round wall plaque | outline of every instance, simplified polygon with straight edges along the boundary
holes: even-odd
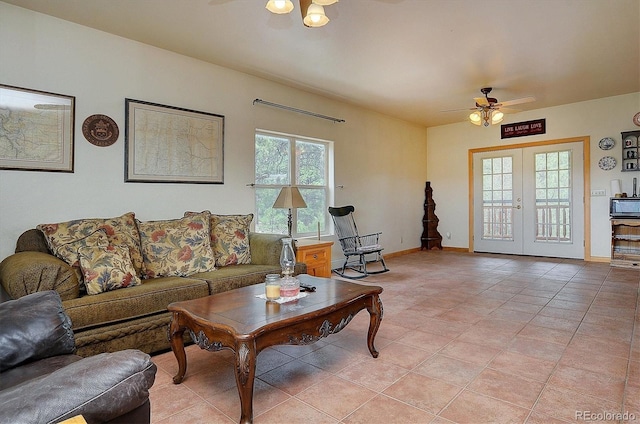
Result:
[[[115,143],[119,135],[119,130],[117,125],[113,119],[105,115],[95,114],[97,115],[92,115],[85,119],[82,128],[83,136],[92,144],[101,147],[109,146]]]

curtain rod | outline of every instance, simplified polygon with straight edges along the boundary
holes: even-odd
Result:
[[[324,115],[295,108],[288,106],[278,104],[262,100],[263,99],[255,99],[253,102],[254,106],[257,103],[278,108],[284,109],[290,111],[299,113],[304,114],[315,117],[329,120],[335,123],[341,123],[345,122],[345,120]]]

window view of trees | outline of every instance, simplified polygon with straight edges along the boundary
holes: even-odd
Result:
[[[327,221],[328,174],[328,143],[293,137],[260,132],[255,135],[255,183],[256,211],[255,226],[256,232],[269,233],[286,233],[288,210],[272,208],[282,186],[297,185],[308,207],[293,210],[293,223],[292,232],[294,236],[300,236],[316,234],[319,222],[321,233],[325,232]]]

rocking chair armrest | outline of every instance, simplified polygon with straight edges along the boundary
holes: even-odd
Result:
[[[355,242],[360,237],[356,236],[349,236],[345,237],[342,237],[338,238],[339,242],[343,243],[341,242],[345,241],[344,242],[350,241]]]
[[[381,232],[377,232],[379,233],[373,233],[362,236],[359,237],[361,246],[366,246],[379,244],[378,243]]]

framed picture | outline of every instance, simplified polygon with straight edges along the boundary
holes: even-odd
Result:
[[[75,97],[16,87],[0,84],[0,169],[40,171],[74,172],[74,135]]]
[[[224,116],[130,99],[125,99],[125,182],[200,183],[223,184],[223,154]]]

